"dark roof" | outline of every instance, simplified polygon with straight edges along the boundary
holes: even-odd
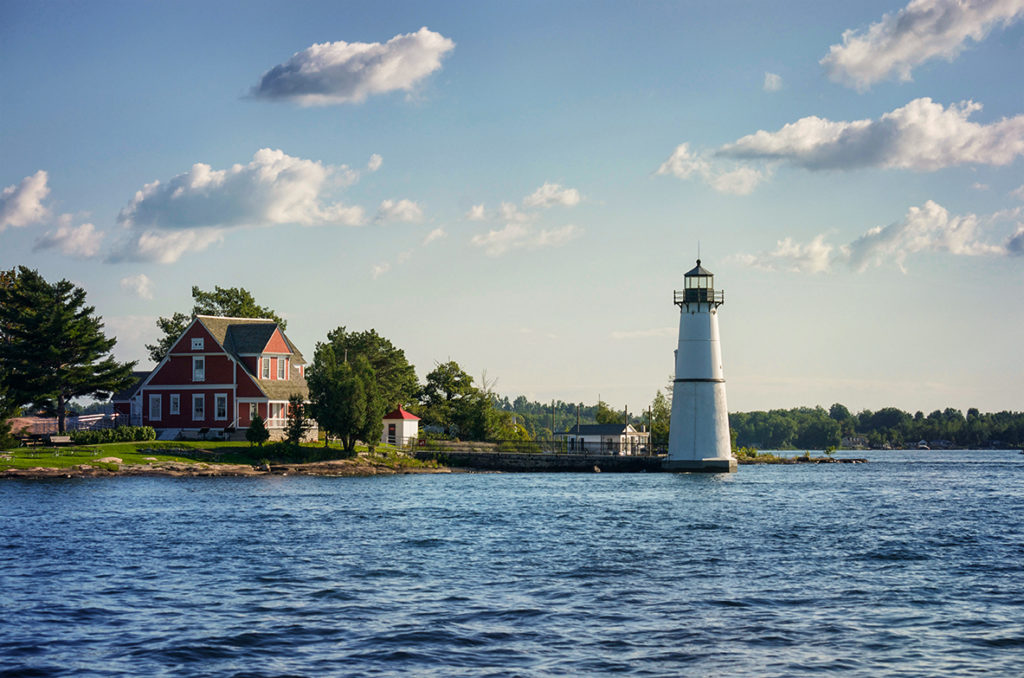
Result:
[[[692,269],[684,274],[685,277],[706,276],[712,276],[713,274],[708,270],[701,266],[701,259],[696,260],[697,265]]]
[[[209,316],[197,316],[197,318],[221,346],[230,354],[238,358],[243,354],[258,354],[262,352],[274,333],[279,327],[276,321],[269,319],[232,318]],[[303,356],[283,332],[281,333],[293,353],[289,360],[289,380],[264,380],[252,371],[244,360],[237,359],[238,365],[248,374],[267,397],[272,400],[287,400],[292,394],[298,394],[305,398],[309,395],[308,386],[299,366],[305,364]]]
[[[586,424],[582,425],[575,425],[565,433],[575,435],[598,435],[602,436],[615,435],[620,435],[624,433],[628,424]]]
[[[309,392],[306,380],[300,376],[297,369],[293,369],[289,380],[271,380],[255,379],[256,382],[267,397],[272,400],[288,400],[290,396],[296,394],[301,395],[304,399],[308,399]]]
[[[232,318],[209,316],[196,316],[221,346],[234,355],[261,353],[271,338],[275,330],[279,329],[277,322],[271,319]],[[290,361],[294,364],[306,364],[303,356],[282,330],[282,335],[293,354]]]
[[[135,380],[132,385],[115,393],[110,397],[111,401],[125,401],[130,400],[144,380],[149,376],[150,371],[133,371],[133,376]]]

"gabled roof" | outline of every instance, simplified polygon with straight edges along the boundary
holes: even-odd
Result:
[[[603,436],[620,435],[626,432],[627,424],[586,424],[582,425],[575,425],[565,433],[573,435],[596,435]]]
[[[136,392],[151,372],[149,371],[133,371],[132,374],[135,379],[132,385],[114,393],[109,400],[113,401],[128,401]]]
[[[292,353],[289,359],[289,380],[264,380],[250,368],[246,361],[241,359],[241,354],[260,354],[267,345],[275,332],[280,330],[278,323],[270,319],[239,318],[197,315],[189,327],[198,322],[202,325],[235,363],[242,372],[250,378],[268,399],[281,401],[288,400],[291,395],[297,394],[308,400],[309,393],[308,386],[300,368],[305,362],[300,352],[281,330],[281,334]]]
[[[291,395],[296,394],[301,395],[304,399],[308,398],[309,392],[307,382],[301,375],[300,371],[297,367],[291,366],[289,380],[266,380],[258,378],[253,375],[253,379],[270,400],[288,400]]]
[[[385,420],[395,420],[399,419],[404,420],[414,420],[419,422],[420,418],[413,414],[405,410],[400,405],[397,409],[387,414],[382,418]]]
[[[276,321],[268,319],[234,318],[198,315],[197,318],[221,346],[227,351],[235,355],[261,353],[267,345],[275,332],[280,329]],[[282,331],[281,334],[293,354],[291,360],[292,364],[305,364],[304,357]]]
[[[684,277],[707,276],[712,276],[713,274],[708,270],[701,266],[701,259],[696,260],[697,265],[692,269],[684,274]]]

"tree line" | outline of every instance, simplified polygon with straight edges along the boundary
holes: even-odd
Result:
[[[602,400],[592,405],[557,400],[545,403],[499,395],[485,373],[477,381],[454,360],[437,363],[421,383],[403,351],[373,329],[357,332],[340,325],[318,343],[306,373],[310,403],[292,399],[292,435],[297,438],[310,418],[351,452],[357,440],[372,444],[381,438],[383,414],[400,406],[420,417],[424,434],[469,440],[547,440],[577,424],[631,423],[636,429],[649,428],[654,448],[668,444],[671,404],[671,382],[638,412],[614,408]],[[102,320],[85,301],[85,291],[65,280],[49,284],[35,270],[20,267],[0,272],[0,439],[10,430],[2,423],[28,405],[58,418],[61,433],[68,413],[79,408],[72,400],[86,396],[101,400],[132,383],[134,362],[119,363],[109,354],[117,340],[104,334]],[[1024,412],[981,413],[973,407],[965,414],[952,408],[911,414],[891,407],[854,414],[838,402],[826,411],[823,407],[731,413],[728,418],[737,445],[765,449],[822,449],[841,446],[844,439],[873,447],[915,445],[920,439],[960,447],[1018,447],[1024,444]],[[211,292],[192,287],[192,313],[179,312],[156,320],[163,336],[147,348],[158,363],[196,315],[275,319],[283,329],[285,324],[272,308],[259,305],[247,289],[215,287]]]
[[[739,446],[766,449],[822,449],[842,446],[844,441],[860,446],[876,448],[892,447],[897,448],[912,447],[923,441],[930,445],[936,444],[960,448],[1017,448],[1024,446],[1024,412],[1004,411],[984,414],[976,408],[968,409],[966,415],[958,409],[948,408],[925,414],[920,410],[912,414],[894,407],[888,407],[873,411],[866,409],[854,415],[845,405],[835,403],[827,410],[821,407],[732,413],[729,417],[730,425]]]

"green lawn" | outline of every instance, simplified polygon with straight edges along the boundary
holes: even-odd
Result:
[[[0,452],[0,471],[12,468],[64,468],[85,464],[105,466],[115,471],[117,464],[97,464],[94,460],[106,457],[117,457],[125,464],[146,464],[154,460],[163,461],[250,464],[315,461],[344,458],[342,451],[336,444],[326,449],[322,443],[304,444],[297,450],[278,445],[250,446],[243,442],[209,441],[142,441],[59,447],[26,447]],[[433,465],[409,457],[388,446],[378,446],[374,455],[365,460],[375,463],[412,468]],[[357,446],[356,452],[366,455],[366,446]]]
[[[153,457],[160,461],[176,461],[189,462],[190,458],[169,454],[160,454],[152,452],[140,452],[141,449],[157,449],[166,443],[147,442],[137,442],[113,443],[87,446],[46,447],[18,448],[0,453],[0,469],[41,467],[48,468],[62,468],[86,464],[94,465],[94,460],[106,457],[118,457],[126,464],[144,464],[148,462],[147,457]]]

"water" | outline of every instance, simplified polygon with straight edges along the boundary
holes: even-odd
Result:
[[[647,474],[501,474],[334,478],[289,477],[184,479],[130,478],[1,482],[0,496],[0,675],[192,675],[225,676],[337,675],[516,676],[622,674],[635,675],[1022,675],[1024,668],[1024,457],[1011,452],[883,452],[866,465],[744,466],[731,476]]]

